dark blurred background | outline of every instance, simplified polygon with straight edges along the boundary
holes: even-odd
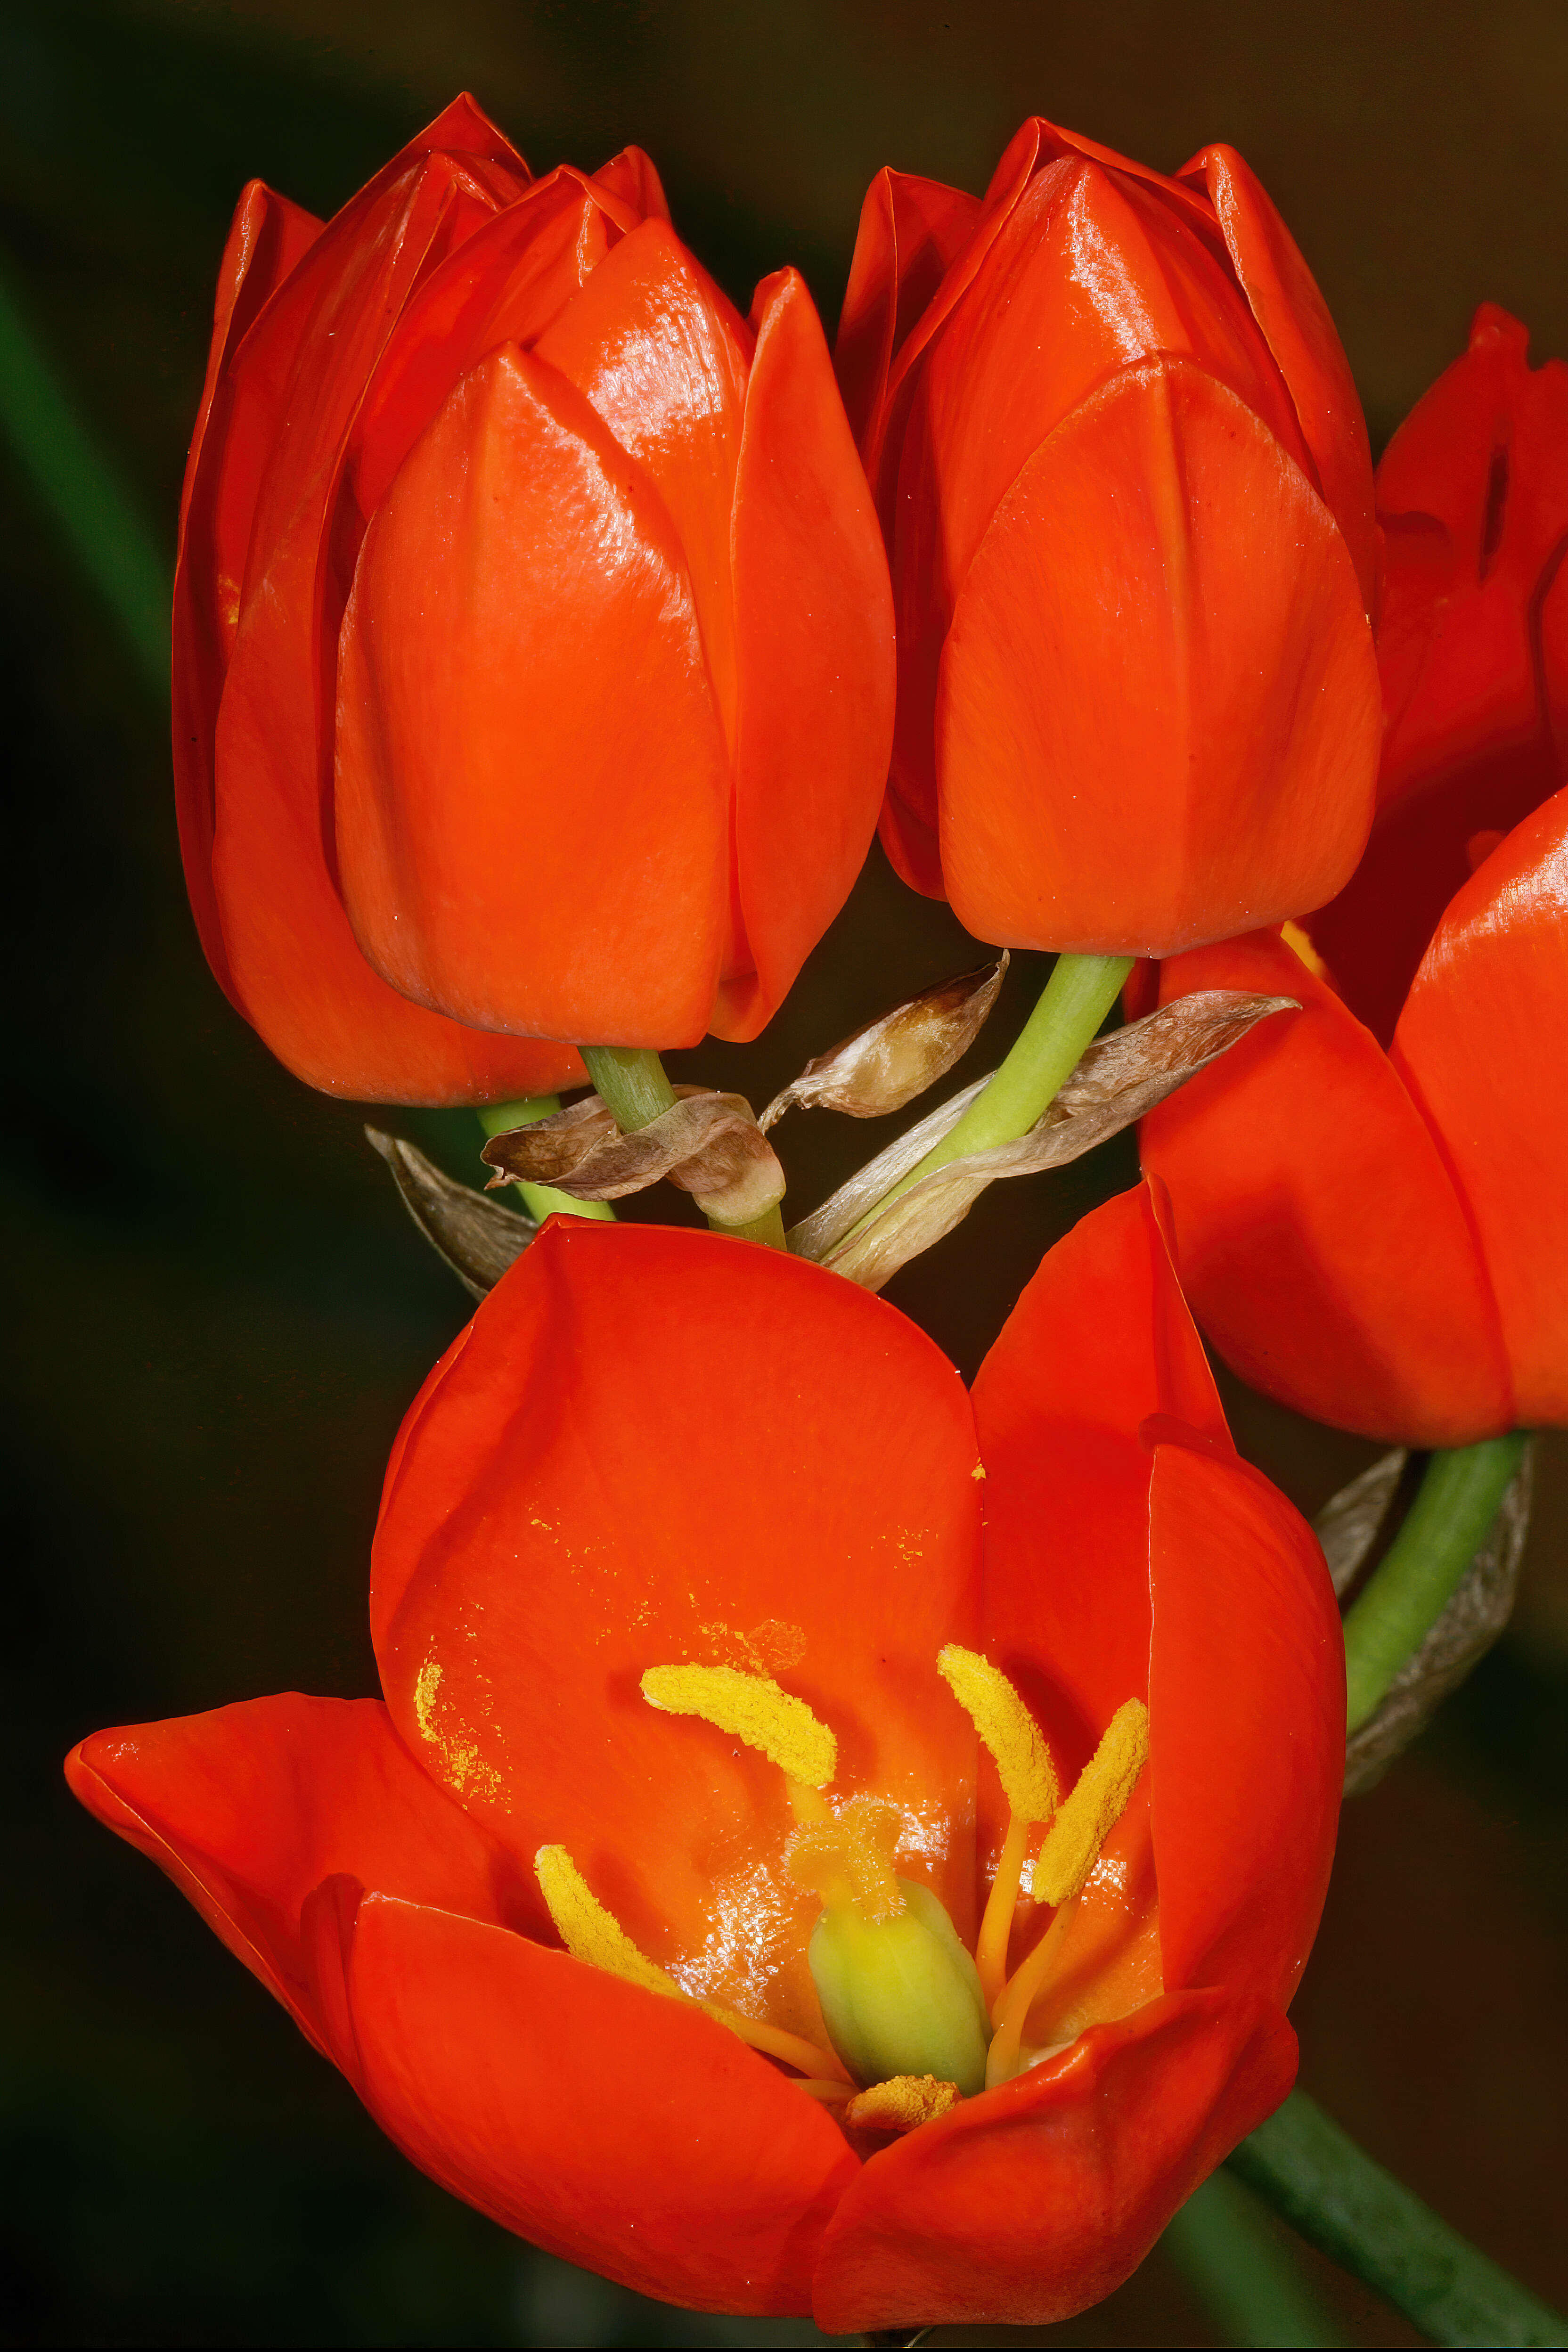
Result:
[[[15,1022],[5,1073],[6,1535],[14,1569],[0,1667],[11,1843],[4,1932],[5,2341],[119,2345],[811,2343],[805,2326],[689,2321],[533,2255],[415,2173],[165,1882],[66,1800],[59,1758],[87,1730],[292,1686],[353,1695],[375,1686],[364,1622],[365,1559],[383,1461],[402,1411],[467,1307],[399,1209],[353,1112],[296,1086],[226,1007],[199,956],[179,877],[155,662],[127,637],[14,457],[0,447],[0,731],[11,772],[0,945]],[[324,215],[460,87],[471,87],[538,167],[648,146],[688,239],[738,299],[781,260],[800,263],[832,325],[866,181],[884,161],[980,188],[1016,121],[1039,110],[1169,169],[1214,137],[1239,144],[1282,206],[1338,318],[1379,444],[1461,341],[1477,299],[1500,299],[1531,325],[1538,356],[1568,352],[1568,14],[1552,0],[1474,5],[1125,0],[1117,7],[819,0],[5,0],[0,6],[0,285],[71,395],[165,567],[223,236],[239,185],[255,173]],[[1296,2009],[1306,2085],[1375,2154],[1539,2292],[1566,2299],[1563,1914],[1568,1885],[1568,1456],[1549,1451],[1521,1614],[1475,1680],[1376,1791],[1349,1805],[1324,1933]],[[976,960],[947,912],[903,896],[878,859],[783,1016],[755,1050],[689,1057],[761,1101],[814,1051],[900,992]],[[892,1292],[972,1371],[1042,1249],[1135,1168],[1126,1143],[1057,1176],[1004,1187]],[[1037,2339],[1082,2345],[1305,2340],[1237,2333],[1165,2248],[1100,2310]],[[1372,1454],[1230,1387],[1243,1445],[1309,1510]],[[1277,2233],[1327,2342],[1414,2343],[1403,2322]],[[795,1198],[807,1206],[880,1136],[810,1116],[786,1132]],[[467,1173],[466,1126],[393,1114],[395,1124]],[[1021,971],[994,1030],[1017,1025],[1037,975]]]

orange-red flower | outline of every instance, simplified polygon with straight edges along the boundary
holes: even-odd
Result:
[[[551,1089],[582,1067],[554,1039],[658,1047],[757,1034],[850,887],[876,822],[891,721],[892,654],[886,561],[813,305],[794,270],[764,280],[744,321],[675,236],[653,166],[633,149],[591,177],[565,166],[539,180],[467,98],[458,100],[324,226],[257,184],[243,197],[222,271],[214,345],[184,492],[175,612],[174,739],[187,881],[209,960],[235,1002],[287,1064],[313,1083],[361,1097],[466,1102]]]
[[[1173,180],[1037,119],[1009,146],[984,199],[885,170],[867,197],[838,343],[838,365],[890,547],[899,630],[899,710],[883,840],[904,878],[952,905],[978,937],[1011,945],[1110,953],[1171,953],[1319,906],[1350,876],[1373,816],[1378,690],[1368,625],[1373,571],[1371,474],[1364,425],[1342,351],[1315,283],[1266,194],[1233,150],[1206,148]]]
[[[1268,932],[1162,966],[1161,997],[1214,986],[1284,991],[1305,1010],[1256,1034],[1143,1122],[1143,1160],[1171,1186],[1181,1276],[1206,1331],[1246,1379],[1309,1414],[1382,1438],[1445,1447],[1568,1415],[1568,366],[1528,367],[1526,331],[1489,304],[1478,312],[1468,351],[1428,392],[1394,438],[1378,471],[1379,508],[1388,551],[1380,648],[1388,718],[1379,816],[1363,864],[1346,890],[1295,934],[1307,962]]]
[[[350,2080],[396,2143],[446,2187],[545,2247],[675,2303],[740,2312],[811,2312],[831,2331],[937,2321],[1048,2322],[1099,2298],[1127,2274],[1192,2188],[1287,2092],[1296,2047],[1284,2014],[1313,1937],[1329,1867],[1343,1761],[1342,1644],[1321,1555],[1296,1513],[1236,1455],[1148,1194],[1141,1190],[1090,1215],[1042,1265],[969,1394],[916,1327],[856,1286],[784,1255],[671,1229],[550,1223],[437,1367],[408,1415],[390,1464],[374,1557],[372,1621],[386,1704],[279,1697],[88,1739],[68,1765],[82,1801],[160,1863]],[[891,1919],[954,1984],[975,1981],[964,1949],[989,1907],[994,1981],[1007,1969],[990,2087],[965,2098],[911,2067],[858,2106],[837,2047],[826,2048],[815,1939],[832,1917],[859,1937],[860,1865],[890,1888]],[[1037,1864],[1060,1908],[1031,1901],[1010,1740],[1067,1790]]]

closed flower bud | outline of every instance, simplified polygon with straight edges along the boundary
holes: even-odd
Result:
[[[1319,906],[1350,873],[1371,823],[1380,714],[1369,625],[1374,549],[1366,433],[1342,349],[1315,285],[1268,200],[1237,155],[1212,147],[1170,179],[1037,120],[1009,147],[984,200],[886,172],[867,196],[837,355],[891,553],[899,629],[900,708],[883,838],[900,874],[929,895],[948,897],[970,930],[996,943],[1095,953],[1168,952]]]
[[[891,727],[892,646],[885,557],[813,305],[795,272],[767,278],[742,320],[676,237],[653,167],[632,150],[592,177],[565,166],[538,180],[468,99],[460,99],[324,226],[257,185],[244,198],[225,264],[208,383],[187,475],[175,614],[175,739],[187,879],[210,961],[238,1007],[300,1076],[359,1097],[438,1102],[511,1100],[583,1079],[572,1042],[656,1048],[757,1034],[846,896],[873,832]]]

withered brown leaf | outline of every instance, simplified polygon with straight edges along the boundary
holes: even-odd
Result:
[[[791,1106],[832,1108],[855,1118],[875,1118],[900,1109],[942,1077],[968,1050],[994,1005],[1010,959],[1005,950],[995,963],[960,974],[902,1002],[807,1063],[802,1073],[767,1105],[757,1124],[766,1132]]]

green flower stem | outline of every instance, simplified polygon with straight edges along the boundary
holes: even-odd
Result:
[[[68,545],[74,558],[119,625],[148,688],[162,700],[169,694],[171,582],[167,559],[113,467],[81,417],[24,311],[0,279],[0,434]]]
[[[1237,2346],[1324,2347],[1343,2346],[1348,2340],[1320,2301],[1289,2239],[1266,2219],[1251,2193],[1222,2171],[1205,2181],[1169,2223],[1162,2242],[1163,2251],[1208,2310],[1226,2340]]]
[[[595,1088],[625,1134],[636,1131],[675,1106],[677,1097],[656,1051],[587,1045],[581,1050]]]
[[[923,1178],[963,1156],[1020,1139],[1035,1125],[1063,1086],[1114,1003],[1133,964],[1131,958],[1060,954],[1030,1018],[1001,1066],[951,1131],[862,1218],[857,1232]]]
[[[1312,2101],[1298,2091],[1232,2154],[1227,2168],[1314,2246],[1381,2294],[1436,2345],[1461,2347],[1568,2347],[1568,2323],[1448,2227],[1416,2197],[1365,2155]]]
[[[1524,1451],[1526,1433],[1514,1434],[1431,1455],[1421,1486],[1387,1554],[1347,1613],[1344,1622],[1348,1694],[1348,1729],[1353,1733],[1373,1713],[1400,1668],[1441,1614],[1468,1565],[1484,1542]]]
[[[515,1186],[530,1213],[541,1223],[551,1214],[562,1213],[613,1222],[615,1212],[608,1202],[580,1201],[552,1187],[523,1181]],[[492,1137],[551,1116],[560,1108],[559,1097],[552,1095],[479,1108],[477,1115],[487,1137]]]
[[[584,1046],[581,1049],[595,1087],[624,1133],[635,1131],[675,1106],[677,1097],[657,1053],[647,1049]],[[729,1224],[711,1215],[707,1221],[715,1232],[783,1249],[785,1245],[781,1210],[776,1203],[758,1218],[741,1224]]]

